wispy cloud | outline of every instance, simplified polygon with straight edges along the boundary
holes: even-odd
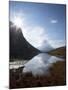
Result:
[[[49,42],[51,45],[52,46],[55,48],[56,48],[60,47],[65,46],[66,42],[65,44],[64,40],[49,40]]]
[[[45,32],[45,28],[41,27],[42,26],[37,26],[33,27],[25,26],[27,27],[23,29],[23,32],[24,36],[29,43],[33,45],[33,46],[37,48],[41,48],[43,46],[43,42],[46,40],[49,44],[51,46],[54,48],[56,48],[61,47],[65,45],[65,41],[63,40],[58,39],[60,40],[54,39],[52,39],[51,36],[50,36]],[[44,43],[45,45],[47,44],[45,43]]]
[[[39,26],[35,26],[35,27],[24,28],[23,32],[24,36],[32,45],[36,47],[40,47],[42,44],[45,38],[43,37],[44,33],[44,28]]]
[[[46,33],[47,30],[44,27],[41,27],[41,26],[34,26],[34,27],[27,25],[27,23],[25,22],[25,17],[24,14],[20,13],[16,15],[16,14],[13,13],[13,18],[11,18],[13,22],[14,20],[18,18],[20,18],[21,21],[21,23],[20,22],[18,22],[19,24],[23,24],[21,25],[22,26],[21,28],[22,28],[22,31],[25,38],[26,38],[27,41],[28,41],[30,44],[37,48],[40,47],[44,46],[42,45],[45,40],[52,46],[52,47],[57,48],[57,47],[60,47],[62,46],[65,45],[65,42],[63,40],[53,40],[52,37],[50,35],[48,35],[48,33]],[[58,23],[58,20],[57,19],[53,19],[50,21],[50,23],[55,24]],[[44,43],[46,45],[46,43]],[[16,17],[16,18],[15,17]],[[15,19],[14,18],[15,18]],[[19,21],[19,20],[18,20]]]
[[[50,21],[53,25],[54,24],[58,23],[58,20],[57,19],[53,19]]]

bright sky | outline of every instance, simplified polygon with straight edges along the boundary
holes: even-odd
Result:
[[[40,49],[41,48],[44,46],[46,46],[46,42],[44,41],[47,41],[51,46],[55,48],[60,47],[65,45],[65,25],[66,27],[65,22],[66,22],[65,19],[66,11],[65,13],[66,9],[65,11],[66,8],[65,5],[61,4],[63,5],[57,4],[50,4],[36,3],[20,2],[10,1],[9,4],[10,10],[9,8],[10,15],[10,19],[13,23],[14,21],[14,24],[22,28],[22,31],[24,36],[30,44],[31,44],[35,47]]]

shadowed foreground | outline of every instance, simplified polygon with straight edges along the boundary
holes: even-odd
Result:
[[[65,85],[66,83],[65,79],[66,81],[66,69],[65,71],[66,66],[66,62],[65,61],[59,62],[61,61],[58,62],[52,65],[54,66],[51,68],[50,69],[50,74],[46,76],[45,75],[41,76],[33,76],[32,73],[22,73],[22,69],[24,68],[15,69],[17,70],[10,70],[10,86],[11,90],[13,88],[21,88],[36,87],[51,86],[56,86]]]

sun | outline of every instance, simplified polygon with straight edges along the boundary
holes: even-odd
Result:
[[[13,21],[16,26],[21,28],[23,25],[22,19],[19,17],[15,17]]]

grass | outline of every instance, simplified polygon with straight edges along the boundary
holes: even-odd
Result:
[[[66,58],[66,47],[60,47],[62,48],[58,48],[49,52],[48,53],[52,55],[60,57],[60,56],[64,56],[62,57]]]
[[[10,70],[10,86],[11,90],[13,88],[24,88],[33,87],[37,87],[52,86],[56,86],[65,85],[66,83],[66,69],[65,71],[66,67],[66,62],[64,61],[60,62],[60,61],[56,63],[54,63],[52,68],[50,68],[50,74],[46,76],[45,75],[41,76],[37,76],[35,77],[31,74],[33,73],[22,73],[22,68],[20,68],[16,70]]]

